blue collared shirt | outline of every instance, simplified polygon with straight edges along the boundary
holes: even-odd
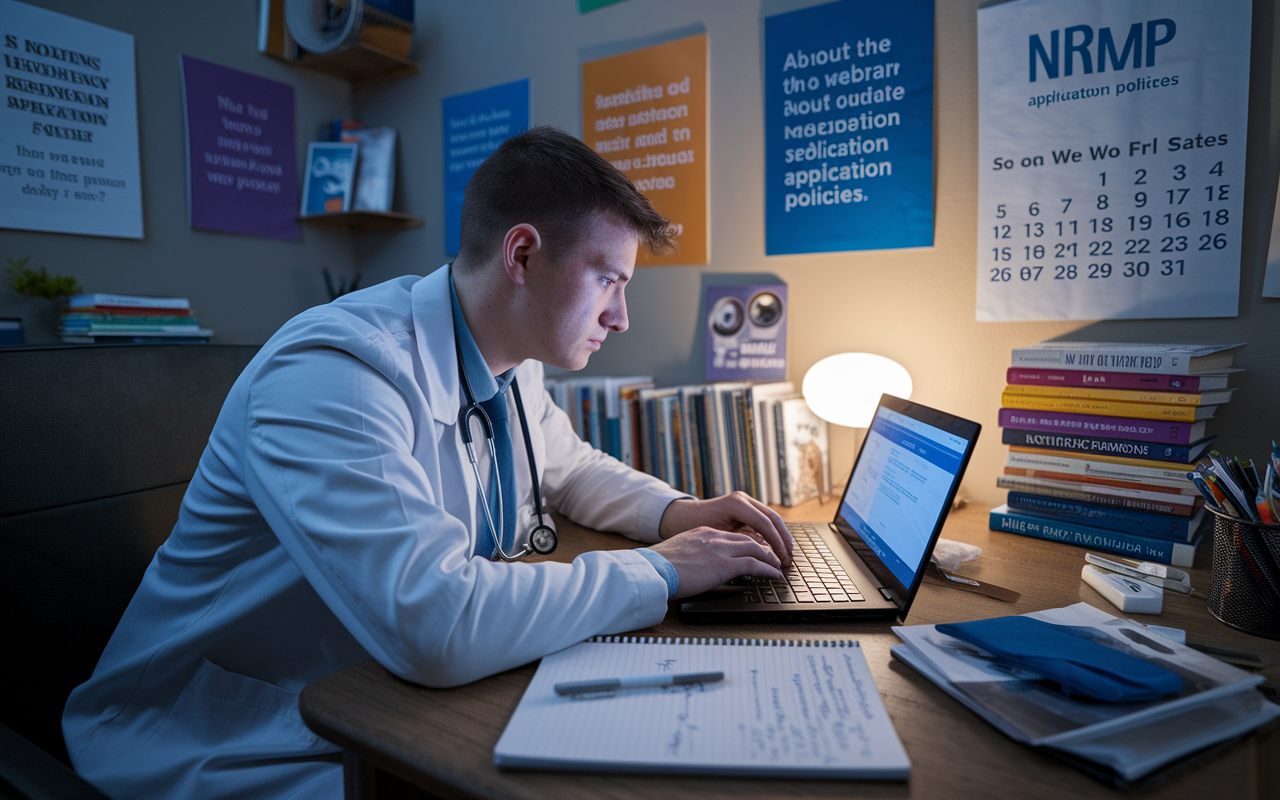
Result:
[[[450,274],[450,291],[452,306],[454,331],[461,349],[463,365],[476,403],[482,403],[507,390],[515,376],[514,367],[494,377],[470,331],[461,308],[453,281]],[[636,551],[647,559],[667,584],[669,598],[676,594],[679,584],[678,574],[672,564],[660,554],[647,548],[641,548]]]

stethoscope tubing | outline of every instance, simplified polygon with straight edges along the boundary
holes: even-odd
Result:
[[[489,450],[491,469],[496,471],[498,467],[493,424],[485,409],[476,402],[464,365],[460,343],[455,335],[455,343],[460,381],[465,401],[459,412],[461,434],[475,477],[485,518],[499,559],[508,562],[517,561],[534,553],[547,554],[555,549],[557,542],[555,531],[545,524],[540,486],[532,443],[518,382],[513,375],[511,385],[531,475],[535,507],[538,523],[525,543],[514,553],[508,554],[502,546],[501,531],[505,531],[505,513],[501,479],[495,480],[497,487],[499,524],[495,526],[480,472],[470,427],[472,418],[478,418]],[[530,542],[541,543],[537,548]]]

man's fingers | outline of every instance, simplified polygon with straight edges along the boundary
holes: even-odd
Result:
[[[727,548],[734,557],[749,557],[778,568],[782,566],[781,560],[775,551],[761,542],[756,536],[746,533],[727,534],[727,536],[734,537],[726,542]]]
[[[775,551],[788,562],[790,561],[793,543],[785,524],[777,513],[744,493],[743,498],[747,502],[740,521],[760,533]]]
[[[733,559],[733,566],[737,575],[750,575],[756,577],[764,577],[776,580],[784,580],[783,574],[778,567],[769,564],[752,557],[742,557]]]

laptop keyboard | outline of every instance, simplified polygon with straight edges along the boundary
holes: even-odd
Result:
[[[759,598],[746,597],[749,601],[774,604],[787,603],[815,604],[864,601],[863,596],[814,526],[806,523],[786,523],[794,541],[793,564],[784,573],[785,581],[744,576],[729,582],[736,587],[753,587]]]

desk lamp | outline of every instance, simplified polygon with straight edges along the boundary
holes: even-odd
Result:
[[[836,354],[820,360],[810,368],[803,379],[802,394],[814,414],[830,423],[855,429],[855,458],[861,443],[861,437],[869,426],[882,394],[886,393],[909,400],[913,386],[911,377],[903,366],[888,358],[874,354],[857,352]]]

